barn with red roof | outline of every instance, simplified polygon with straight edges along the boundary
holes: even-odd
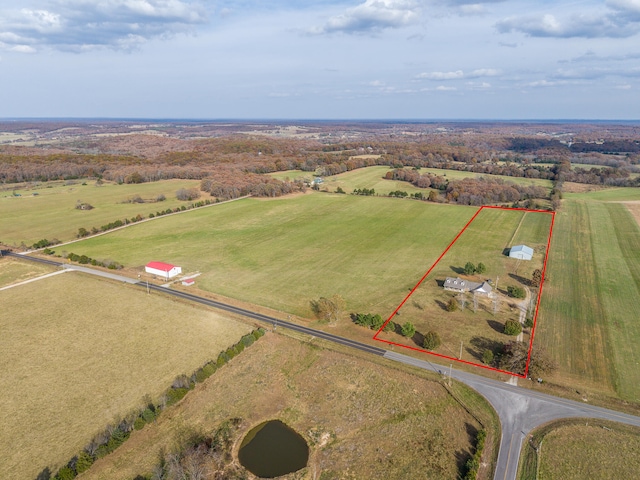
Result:
[[[168,280],[182,273],[182,267],[171,264],[155,261],[153,261],[148,263],[145,267],[145,271],[148,273],[159,276]]]

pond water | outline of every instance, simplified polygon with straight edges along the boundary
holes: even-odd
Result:
[[[248,432],[241,444],[238,456],[240,463],[252,473],[257,476],[264,478],[273,478],[300,470],[307,465],[309,454],[309,448],[304,438],[295,431],[279,420],[272,420],[258,425]]]

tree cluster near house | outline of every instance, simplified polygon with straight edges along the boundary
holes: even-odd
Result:
[[[481,262],[476,265],[475,265],[471,262],[467,262],[465,265],[463,270],[466,275],[481,274],[485,273],[487,269],[485,265]]]

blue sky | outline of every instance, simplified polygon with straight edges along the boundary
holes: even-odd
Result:
[[[179,0],[0,0],[0,117],[256,118],[389,119],[640,119],[640,0],[531,1],[511,0],[312,0],[303,2],[247,0],[227,1]]]

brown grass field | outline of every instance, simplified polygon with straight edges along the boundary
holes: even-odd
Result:
[[[251,330],[250,326],[223,317],[216,313],[184,304],[128,286],[93,279],[78,273],[66,273],[0,292],[0,365],[0,382],[6,389],[0,401],[0,479],[33,478],[47,466],[54,471],[79,451],[108,424],[141,406],[145,394],[157,399],[179,374],[192,372]]]
[[[43,264],[21,261],[8,257],[0,258],[0,287],[4,287],[10,285],[53,272],[55,268]]]
[[[368,360],[320,348],[316,345],[271,333],[264,337],[192,391],[181,403],[165,412],[157,422],[133,433],[130,439],[112,454],[96,462],[81,479],[129,480],[139,474],[151,473],[161,449],[171,451],[177,440],[194,431],[211,432],[226,419],[239,416],[243,421],[234,449],[236,453],[243,435],[255,425],[269,419],[281,419],[306,438],[311,448],[309,467],[289,478],[304,479],[385,478],[414,478],[447,479],[456,478],[460,467],[472,451],[475,432],[480,426],[442,386],[426,373],[414,375],[403,370],[375,364]],[[464,387],[458,386],[457,396],[473,402],[472,409],[489,427],[488,456],[480,478],[490,478],[492,459],[491,445],[499,435],[488,406],[480,397]]]
[[[640,428],[592,419],[574,419],[557,421],[533,431],[528,443],[524,446],[521,461],[519,480],[571,480],[594,479],[628,479],[637,478],[637,474],[640,469]],[[538,449],[537,456],[533,446],[535,445]]]

